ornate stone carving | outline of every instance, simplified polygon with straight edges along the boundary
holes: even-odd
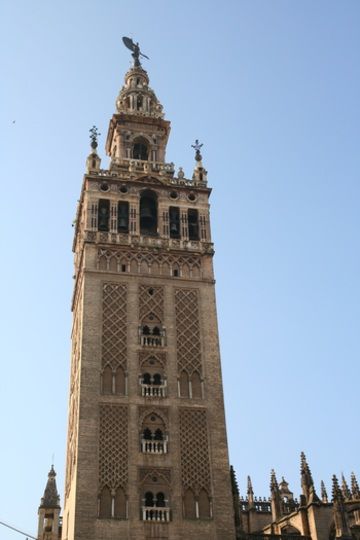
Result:
[[[111,404],[100,404],[100,411],[99,448],[99,493],[104,486],[108,486],[111,490],[115,490],[121,486],[126,492],[128,477],[128,407],[123,405]]]

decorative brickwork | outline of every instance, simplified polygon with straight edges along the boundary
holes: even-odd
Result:
[[[105,283],[103,286],[103,310],[102,333],[102,364],[103,368],[108,365],[114,370],[120,366],[126,370],[127,354],[127,289],[126,285],[115,283]]]
[[[154,316],[162,323],[164,319],[164,292],[163,287],[152,287],[148,285],[140,285],[139,290],[139,321],[141,322],[144,318],[149,316],[150,314]]]
[[[182,256],[161,254],[143,251],[137,253],[133,251],[127,251],[120,249],[116,249],[98,248],[97,259],[97,266],[99,270],[111,271],[119,273],[127,272],[155,275],[163,275],[168,276],[174,274],[174,269],[178,267],[180,271],[180,276],[186,278],[199,279],[201,274],[201,258],[195,255],[191,256],[183,255]]]
[[[100,404],[100,411],[99,450],[99,493],[105,485],[113,491],[120,487],[126,490],[128,479],[128,408],[122,405],[106,404]]]
[[[189,375],[195,371],[201,374],[201,357],[200,334],[198,298],[198,291],[194,289],[175,289],[175,296],[176,325],[177,335],[177,352],[178,372],[186,371]]]
[[[181,460],[181,474],[183,493],[187,488],[191,488],[195,494],[199,494],[201,489],[205,489],[210,496],[211,490],[209,448],[207,421],[205,409],[200,409],[180,408],[180,438]]]

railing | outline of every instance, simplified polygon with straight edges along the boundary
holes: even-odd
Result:
[[[167,439],[161,440],[156,440],[142,439],[141,442],[141,451],[144,453],[159,454],[163,454],[167,453]]]
[[[140,383],[141,387],[141,395],[145,397],[165,397],[166,395],[166,384],[161,385],[157,385]]]
[[[165,345],[165,338],[166,337],[162,336],[144,335],[140,335],[140,343],[142,346],[151,347],[164,347]]]
[[[169,522],[170,520],[170,508],[162,507],[163,508],[153,507],[142,507],[142,517],[143,521],[148,521]]]
[[[307,536],[292,534],[263,534],[255,533],[253,534],[249,534],[247,535],[249,540],[311,540],[311,536]]]

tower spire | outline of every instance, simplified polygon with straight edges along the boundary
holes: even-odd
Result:
[[[57,489],[56,480],[56,473],[53,464],[48,474],[48,478],[44,492],[39,508],[38,513],[39,518],[38,521],[38,536],[39,540],[58,540],[60,532],[59,522],[60,508],[60,497]]]

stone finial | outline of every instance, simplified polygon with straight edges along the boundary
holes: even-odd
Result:
[[[196,139],[195,144],[191,145],[195,150],[195,159],[196,163],[193,174],[192,179],[195,183],[207,184],[207,172],[204,168],[202,162],[202,156],[200,152],[200,150],[203,145],[201,142],[200,144],[198,139]]]
[[[325,485],[323,481],[321,481],[321,499],[323,503],[327,504],[328,502],[328,498],[327,491]]]
[[[56,473],[54,469],[53,464],[48,474],[48,478],[43,497],[42,498],[40,507],[47,508],[60,508],[60,497],[57,490],[56,481]]]
[[[97,153],[98,141],[98,137],[101,135],[94,124],[90,130],[89,129],[90,135],[90,140],[91,152],[87,158],[86,163],[86,173],[94,172],[98,172],[100,170],[101,160]]]
[[[352,472],[351,475],[351,484],[352,498],[356,500],[360,499],[360,491],[358,482],[354,472]]]
[[[349,488],[343,473],[342,472],[341,479],[342,477],[341,489],[345,500],[351,500],[352,496],[351,492]]]

